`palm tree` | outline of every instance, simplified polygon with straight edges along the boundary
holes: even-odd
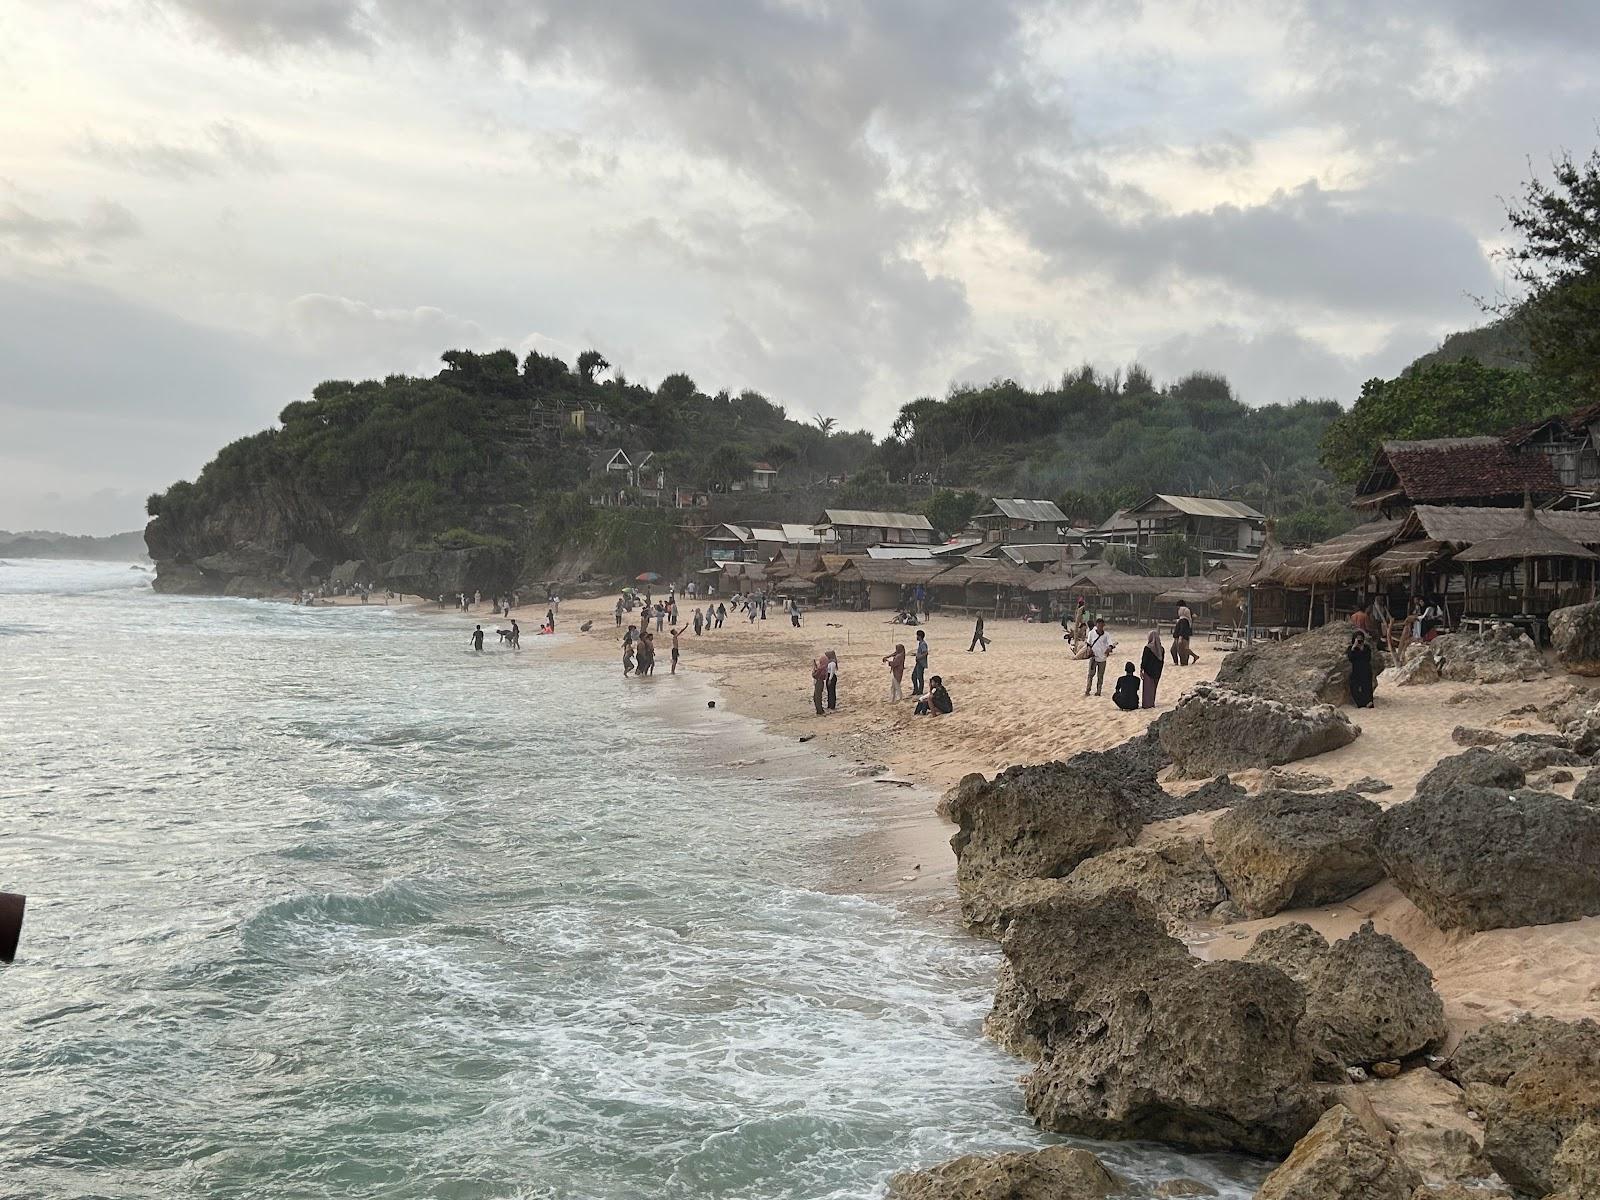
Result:
[[[819,430],[825,438],[829,436],[837,423],[835,418],[827,416],[823,416],[819,414],[813,418],[813,423]]]

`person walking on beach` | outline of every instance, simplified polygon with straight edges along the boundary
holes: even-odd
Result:
[[[826,666],[826,707],[831,712],[837,709],[837,689],[839,670],[839,665],[836,652],[831,649],[825,652]]]
[[[802,624],[802,608],[800,600],[797,596],[789,602],[791,623],[792,627],[796,628],[800,628]]]
[[[824,706],[826,690],[827,670],[827,660],[825,654],[812,661],[813,701],[815,713],[819,716],[825,715],[826,710]]]
[[[891,682],[890,687],[890,702],[900,701],[903,697],[902,682],[905,668],[906,650],[904,644],[897,644],[891,654],[883,657],[881,661],[887,665],[890,673]]]
[[[720,630],[724,623],[727,613],[726,607],[723,602],[719,602],[716,609],[715,628]]]
[[[924,688],[924,681],[929,659],[929,648],[924,631],[918,628],[915,636],[914,661],[912,676],[912,696],[921,696]]]
[[[977,614],[972,640],[967,651],[972,652],[975,647],[981,647],[985,654],[989,643],[984,633],[985,624],[983,614]]]
[[[1096,620],[1093,633],[1088,640],[1088,674],[1084,695],[1088,696],[1092,687],[1096,696],[1101,696],[1108,655],[1115,649],[1116,644],[1106,631],[1104,619]]]
[[[481,653],[484,647],[484,633],[481,625],[477,625],[471,637],[471,643],[474,651]]]
[[[1349,690],[1352,704],[1359,708],[1374,708],[1374,681],[1372,667],[1372,647],[1366,633],[1358,629],[1353,635],[1347,651],[1347,658],[1350,664]]]
[[[1165,653],[1158,630],[1151,630],[1141,656],[1140,673],[1143,682],[1142,693],[1142,707],[1148,709],[1155,707],[1155,699],[1159,682],[1165,664]]]
[[[1120,709],[1126,711],[1136,710],[1140,705],[1140,682],[1132,662],[1127,662],[1125,666],[1125,673],[1117,679],[1114,687],[1113,702]]]

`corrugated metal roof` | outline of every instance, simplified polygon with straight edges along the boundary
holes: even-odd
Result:
[[[1131,532],[1138,530],[1137,524],[1128,518],[1128,509],[1118,509],[1110,516],[1087,532],[1091,534],[1100,534],[1126,531]]]
[[[926,516],[895,512],[858,510],[826,509],[824,515],[826,524],[875,528],[891,528],[925,530],[931,531],[933,527]]]
[[[1008,543],[1000,546],[999,555],[1012,563],[1021,565],[1072,561],[1076,557],[1081,557],[1082,552],[1079,546],[1057,543],[1025,544]]]
[[[790,544],[796,546],[820,544],[821,538],[810,525],[790,523],[783,523],[781,527],[783,535]]]
[[[786,538],[783,529],[776,527],[767,527],[751,526],[750,533],[753,539],[759,541],[785,542]]]
[[[998,512],[1007,518],[1032,522],[1065,524],[1069,519],[1054,502],[1046,500],[995,497],[992,502]],[[988,516],[993,514],[979,514]]]
[[[902,560],[915,559],[932,561],[928,552],[930,548],[925,546],[875,546],[867,548],[867,557],[876,560]]]
[[[1154,501],[1159,501],[1186,515],[1204,517],[1265,520],[1264,515],[1249,505],[1240,501],[1215,498],[1164,494],[1157,494],[1129,511],[1130,516],[1137,513]]]
[[[962,555],[973,547],[981,545],[983,540],[975,538],[957,539],[943,545],[921,548],[931,555],[937,557],[943,557],[951,555]]]

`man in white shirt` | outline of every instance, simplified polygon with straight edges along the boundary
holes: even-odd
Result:
[[[1115,649],[1116,644],[1106,631],[1104,619],[1096,621],[1093,632],[1088,641],[1090,656],[1088,664],[1088,675],[1084,695],[1088,696],[1092,687],[1096,696],[1100,695],[1109,654]]]

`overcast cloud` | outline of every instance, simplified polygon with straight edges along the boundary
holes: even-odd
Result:
[[[755,387],[801,415],[822,411],[881,433],[903,402],[1002,374],[1037,385],[1086,360],[1110,368],[1138,358],[1164,379],[1195,369],[1223,370],[1249,404],[1325,395],[1350,403],[1364,377],[1392,373],[1447,333],[1481,320],[1474,298],[1498,292],[1504,197],[1556,150],[1592,146],[1600,113],[1600,5],[1546,2],[1323,0],[1066,0],[150,0],[20,1],[0,18],[0,503],[0,525],[105,532],[141,524],[143,495],[195,472],[219,444],[261,428],[320,379],[428,371],[444,348],[538,347],[569,358],[592,344],[635,381],[686,369],[705,389]]]

